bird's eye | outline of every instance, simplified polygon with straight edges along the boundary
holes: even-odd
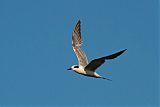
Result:
[[[74,66],[74,68],[79,68],[79,66]]]

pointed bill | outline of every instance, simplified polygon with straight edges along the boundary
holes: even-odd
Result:
[[[87,58],[84,52],[82,51],[81,46],[82,42],[81,33],[80,29],[81,30],[80,26],[81,27],[80,23],[81,24],[80,20],[79,20],[76,25],[72,34],[72,46],[75,53],[78,59],[79,65],[84,67],[87,66],[88,62]]]

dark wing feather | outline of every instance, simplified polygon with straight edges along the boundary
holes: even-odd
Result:
[[[127,51],[125,50],[127,49],[123,50],[114,54],[107,56],[96,59],[92,60],[85,68],[86,72],[87,70],[91,71],[94,71],[99,67],[105,62],[105,60],[113,59],[117,57],[123,53],[125,51]]]

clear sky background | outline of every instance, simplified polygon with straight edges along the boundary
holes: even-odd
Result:
[[[93,106],[97,107],[104,106],[112,107],[117,106],[134,106],[145,107],[147,106],[154,107],[158,106],[158,0],[1,0],[0,3],[0,106],[37,106]],[[99,68],[97,72],[105,77],[112,79],[114,81],[109,81],[82,76],[73,72],[65,70],[72,65],[77,64],[77,60],[71,46],[71,37],[72,31],[79,18],[82,23],[83,48],[89,60],[113,53],[128,48],[126,52],[116,59],[109,61]]]

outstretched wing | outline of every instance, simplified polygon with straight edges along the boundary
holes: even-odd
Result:
[[[87,70],[91,71],[94,71],[104,63],[106,59],[107,60],[114,59],[115,58],[122,54],[123,52],[127,50],[128,49],[125,49],[121,51],[111,55],[103,57],[96,59],[92,60],[85,68],[86,72]]]
[[[88,63],[87,57],[86,56],[82,50],[81,48],[82,40],[81,35],[81,31],[79,30],[81,30],[80,26],[81,28],[81,24],[80,20],[79,20],[76,25],[72,34],[72,46],[75,53],[78,59],[79,65],[83,66],[83,68],[84,66],[85,68]]]

